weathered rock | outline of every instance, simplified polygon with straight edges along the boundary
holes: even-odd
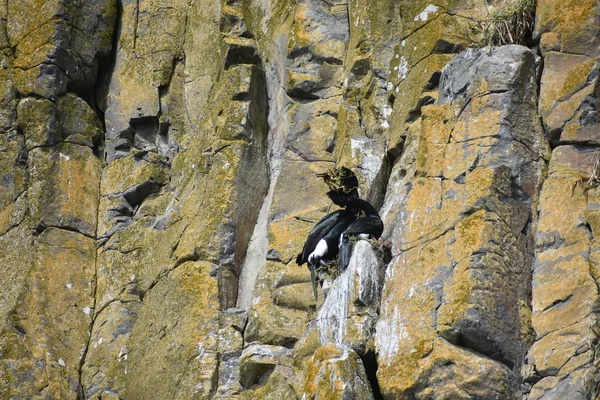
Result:
[[[535,372],[528,382],[528,399],[591,398],[597,395],[597,369],[595,345],[598,339],[597,321],[598,278],[596,248],[597,219],[595,181],[586,181],[595,170],[594,161],[600,123],[598,109],[599,33],[591,27],[598,23],[598,6],[595,2],[564,3],[558,11],[556,3],[541,1],[537,6],[535,34],[540,40],[540,48],[544,57],[544,68],[542,72],[539,108],[549,138],[559,146],[553,150],[548,179],[544,182],[539,210],[539,221],[535,235],[535,256],[532,286],[532,322],[537,338],[527,354],[527,364],[533,367]]]
[[[597,385],[597,234],[599,221],[594,157],[599,135],[598,88],[598,3],[537,1],[535,36],[544,62],[522,47],[511,46],[463,53],[443,69],[470,40],[470,27],[522,4],[517,0],[431,3],[427,1],[309,0],[137,1],[50,1],[12,0],[0,5],[0,275],[0,398],[217,398],[221,399],[344,398],[494,398],[563,399],[594,398]],[[361,196],[380,208],[386,226],[382,241],[395,255],[384,277],[381,257],[360,241],[351,266],[314,302],[308,269],[293,262],[310,228],[333,209],[324,195],[328,188],[313,175],[341,164],[358,174]],[[540,190],[549,154],[540,127],[555,147],[549,177]],[[378,324],[379,297],[384,298]]]
[[[327,296],[316,317],[316,327],[319,331],[320,341],[323,346],[330,343],[347,346],[360,355],[364,355],[371,349],[377,318],[383,273],[382,261],[368,242],[361,240],[356,243],[353,254],[347,268],[340,276],[336,278],[328,292]]]
[[[92,150],[88,147],[67,143],[52,147],[38,147],[29,152],[30,187],[29,191],[31,215],[36,224],[36,230],[41,231],[47,227],[57,227],[75,230],[89,236],[95,236],[98,211],[99,186],[101,170],[101,163],[93,154]]]
[[[271,371],[278,365],[291,366],[291,350],[284,347],[271,346],[265,345],[251,345],[242,352],[240,360],[240,382],[244,387],[249,388],[258,383],[270,374]]]
[[[56,106],[52,101],[45,99],[38,99],[31,97],[27,97],[19,102],[17,109],[18,124],[25,137],[27,148],[30,150],[35,147],[56,145],[60,138],[60,127],[56,115]]]
[[[24,222],[5,232],[0,236],[0,244],[4,250],[0,254],[0,261],[3,266],[3,274],[0,275],[0,282],[5,288],[0,295],[0,317],[4,327],[5,322],[11,311],[16,305],[20,295],[28,280],[29,271],[33,264],[33,260],[30,256],[23,260],[23,254],[31,255],[34,248],[34,241],[28,228]]]
[[[343,57],[349,33],[347,9],[347,1],[341,1],[331,4],[320,1],[301,0],[295,8],[294,23],[289,45],[289,54],[290,64],[286,86],[289,95],[293,98],[326,98],[341,94],[340,86]]]
[[[545,58],[545,67],[542,76],[540,94],[540,113],[543,118],[550,139],[564,142],[595,143],[596,139],[594,134],[588,131],[598,132],[597,91],[595,87],[600,67],[595,59],[582,55],[549,52]]]
[[[547,0],[542,0],[536,6],[536,16],[535,35],[539,39],[542,51],[557,51],[574,54],[584,54],[590,57],[598,57],[600,53],[600,36],[594,27],[598,19],[598,4],[592,1],[575,2],[571,1],[559,4]]]
[[[550,398],[573,397],[577,392],[584,398],[591,398],[595,388],[593,376],[595,353],[593,344],[597,339],[595,328],[597,319],[598,277],[595,233],[600,229],[596,216],[598,199],[594,190],[587,191],[585,184],[574,186],[579,176],[592,168],[594,152],[573,146],[559,146],[553,153],[548,178],[545,182],[541,193],[539,222],[536,233],[536,258],[534,264],[532,288],[532,322],[537,337],[528,354],[527,363],[535,367],[537,379],[544,378],[533,385],[529,398]],[[569,277],[568,282],[564,277],[567,270]],[[549,378],[558,378],[549,384]]]
[[[117,396],[127,388],[127,379],[130,368],[129,351],[131,347],[130,340],[133,327],[138,317],[141,304],[140,300],[134,296],[129,296],[122,301],[118,300],[102,306],[96,309],[94,315],[94,325],[85,357],[85,362],[81,369],[81,376],[80,381],[85,394],[88,398],[96,398],[111,395]]]
[[[357,168],[362,197],[369,199],[372,204],[377,207],[383,202],[383,194],[385,191],[385,185],[388,179],[388,162],[385,149],[386,144],[381,136],[377,138],[370,138],[364,135],[350,137],[350,154]],[[392,109],[385,109],[391,111]]]
[[[71,93],[62,96],[68,90],[79,92],[94,88],[101,59],[109,54],[116,13],[115,3],[110,1],[86,2],[77,5],[53,1],[36,4],[26,1],[16,1],[2,6],[2,66],[3,98],[0,102],[2,161],[0,228],[2,239],[3,288],[2,305],[2,359],[0,397],[20,397],[77,398],[80,388],[80,369],[86,354],[94,311],[96,243],[93,239],[96,230],[101,166],[92,149],[101,133],[101,125],[94,110],[80,98]],[[94,94],[83,95],[93,103]],[[17,105],[17,91],[21,97]]]
[[[218,328],[219,309],[217,290],[218,286],[215,278],[211,275],[210,264],[200,262],[182,264],[164,279],[160,281],[145,295],[138,320],[133,329],[129,347],[130,365],[129,375],[126,390],[126,397],[140,398],[153,396],[162,397],[194,398],[196,396],[206,396],[215,390],[215,379],[217,364],[217,349],[218,339],[215,334]],[[176,377],[167,386],[161,377]],[[163,368],[165,364],[178,368],[175,370]]]
[[[132,223],[138,209],[151,194],[158,192],[169,180],[169,171],[160,157],[152,153],[138,152],[111,162],[103,170],[103,177],[101,185],[100,212],[103,217],[99,222],[97,232],[99,237],[108,237],[116,231],[125,227]]]
[[[284,79],[286,58],[287,36],[281,34],[275,44],[275,58],[272,65],[266,68],[265,76],[269,108],[267,121],[268,125],[268,165],[270,182],[267,193],[262,203],[243,263],[240,267],[238,300],[237,306],[244,309],[250,309],[253,299],[253,292],[259,275],[263,268],[264,262],[269,252],[269,242],[268,227],[271,220],[271,209],[278,181],[282,168],[282,159],[285,148],[289,122],[289,118],[286,111],[290,105],[290,101],[282,85]],[[271,254],[275,251],[280,254],[278,250],[272,249]],[[284,236],[283,241],[290,240]],[[276,259],[282,259],[278,255]]]
[[[4,395],[15,397],[29,397],[33,393],[52,398],[76,399],[78,395],[79,383],[79,369],[87,349],[94,305],[94,262],[95,242],[78,233],[55,228],[48,228],[38,238],[32,266],[28,276],[28,281],[9,317],[0,338],[2,358],[1,381],[14,382]]]
[[[89,362],[83,369],[83,381],[87,396],[96,398],[104,391],[110,391],[122,397],[140,398],[149,396],[187,398],[204,397],[216,390],[219,315],[216,279],[212,276],[210,263],[188,262],[179,266],[167,274],[145,293],[142,301],[118,301],[102,309],[95,317],[95,323],[101,324],[94,331],[88,356]],[[174,376],[167,386],[161,377]],[[177,370],[165,369],[165,365],[176,366]]]
[[[216,398],[227,398],[236,395],[243,390],[240,377],[240,356],[242,356],[243,342],[243,335],[247,320],[247,313],[245,310],[229,309],[222,312],[220,316],[220,329],[218,333],[219,344],[218,345],[219,358],[218,379],[218,386],[216,392]]]
[[[278,288],[293,285],[296,289],[301,285],[306,287],[302,291],[306,297],[310,297],[310,275],[307,270],[302,273],[293,273],[297,266],[293,265],[283,269],[281,264],[268,261],[256,285],[252,307],[249,313],[249,319],[245,334],[245,340],[249,342],[257,341],[266,344],[291,347],[301,336],[308,322],[308,311],[297,303],[291,303],[297,308],[287,308],[285,301],[281,306],[275,303]]]
[[[125,50],[120,65],[118,58],[113,87],[139,87],[138,98],[125,97],[116,91],[109,97],[107,115],[107,165],[103,179],[100,214],[105,216],[98,228],[99,235],[107,239],[99,254],[98,300],[101,306],[109,306],[97,319],[113,321],[111,326],[132,326],[131,335],[124,335],[113,343],[90,354],[91,366],[86,383],[93,392],[111,391],[145,397],[146,380],[156,381],[156,374],[171,373],[172,369],[164,368],[145,375],[135,372],[155,363],[153,354],[148,353],[142,345],[148,329],[153,330],[153,319],[159,303],[147,304],[149,292],[169,284],[173,269],[181,270],[188,260],[201,260],[205,281],[218,282],[218,292],[212,286],[205,299],[212,307],[217,300],[223,309],[234,304],[237,291],[237,269],[243,258],[266,188],[266,104],[262,71],[258,68],[232,63],[227,65],[221,81],[208,92],[211,108],[204,111],[211,117],[202,119],[200,135],[192,135],[202,110],[188,111],[199,103],[185,101],[186,93],[201,89],[198,85],[204,78],[204,68],[199,69],[197,80],[182,81],[173,60],[181,57],[181,47],[173,47],[163,54],[151,52],[149,46],[156,32],[149,28],[149,35],[136,38],[135,29],[121,38]],[[202,327],[202,339],[181,341],[170,354],[195,352],[188,366],[178,364],[177,356],[163,360],[166,365],[176,364],[179,372],[171,387],[160,387],[165,395],[206,397],[210,393],[235,394],[235,387],[229,386],[227,375],[235,376],[236,358],[241,348],[243,326],[237,328],[210,323]],[[183,23],[192,19],[184,16],[204,13],[199,21],[209,21],[214,9],[201,4],[188,9],[181,2],[172,11],[171,18],[165,21],[165,33],[186,36]],[[123,345],[127,348],[129,375],[124,381],[119,374],[124,368],[115,368],[107,360],[121,357]],[[186,61],[187,73],[194,74],[196,63],[205,64],[208,59],[199,60],[192,55]],[[148,80],[137,80],[129,68],[151,74]],[[168,93],[159,88],[168,84],[171,76],[175,81]],[[164,99],[169,108],[155,107],[153,96],[156,101]],[[138,43],[140,58],[159,69],[152,71],[136,55]],[[142,4],[123,11],[131,17]],[[207,40],[206,32],[197,32],[196,39]],[[155,15],[160,11],[151,5],[148,12]],[[122,303],[125,307],[110,307],[114,301]],[[182,311],[172,311],[173,318],[177,318]],[[211,54],[210,60],[218,60],[217,54]],[[155,24],[152,19],[139,24]],[[175,319],[173,329],[182,324]],[[184,121],[169,121],[180,116]]]
[[[402,209],[396,221],[385,221],[394,225],[392,234],[394,258],[388,268],[376,338],[379,369],[377,373],[383,395],[406,398],[412,395],[429,396],[436,388],[431,377],[441,374],[471,374],[468,365],[477,364],[483,367],[468,380],[457,379],[458,383],[443,396],[458,398],[472,391],[479,391],[481,397],[514,397],[519,382],[508,370],[522,362],[529,339],[529,323],[526,311],[529,296],[528,271],[532,256],[531,237],[526,227],[537,202],[537,191],[544,172],[542,158],[547,150],[536,116],[534,55],[520,46],[507,46],[490,52],[466,52],[454,59],[445,70],[440,83],[440,98],[443,105],[423,107],[424,118],[417,146],[412,184],[400,200],[389,199]],[[457,359],[444,368],[445,361],[452,353]],[[493,378],[493,389],[482,382]]]
[[[143,123],[147,121],[156,120],[160,112],[159,86],[168,85],[175,61],[180,58],[183,50],[182,46],[186,28],[185,19],[190,11],[182,1],[176,1],[165,12],[159,12],[159,5],[152,2],[142,3],[131,2],[123,5],[119,46],[122,50],[117,52],[116,63],[108,91],[106,114],[106,123],[107,141],[117,139],[120,135],[129,134],[130,121]],[[110,161],[114,154],[108,153],[106,158]],[[160,42],[160,48],[155,47]],[[142,131],[148,129],[142,126]]]
[[[598,114],[598,92],[597,83],[599,72],[598,60],[600,56],[600,36],[596,30],[592,28],[598,22],[598,5],[590,1],[575,3],[570,2],[561,5],[561,10],[557,10],[557,5],[550,1],[541,1],[537,6],[536,24],[534,34],[540,39],[540,47],[544,55],[544,69],[542,75],[540,98],[540,112],[551,140],[569,143],[596,143],[600,118]]]
[[[468,29],[464,24],[468,21],[486,19],[489,15],[493,15],[501,8],[511,2],[488,3],[475,1],[467,3],[458,1],[450,1],[441,6],[429,1],[383,2],[379,9],[369,6],[362,6],[363,16],[366,8],[372,13],[378,12],[388,16],[392,21],[395,15],[401,15],[398,32],[391,28],[395,40],[383,43],[392,52],[385,55],[387,63],[388,74],[385,78],[384,86],[391,101],[389,105],[393,112],[383,118],[389,126],[389,148],[400,146],[411,123],[420,117],[422,106],[434,103],[438,96],[437,88],[442,69],[452,58],[453,54],[466,45],[464,36]],[[379,30],[387,25],[388,21],[379,21]],[[355,17],[359,26],[362,19],[359,12]],[[363,21],[367,27],[374,16]],[[465,16],[465,19],[456,16]]]
[[[240,375],[239,356],[225,359],[221,359],[219,362],[218,373],[218,385],[214,399],[228,399],[240,394],[244,389],[240,383]]]
[[[308,399],[318,399],[322,398],[335,399],[355,398],[360,399],[374,399],[362,362],[358,355],[349,348],[341,345],[328,344],[318,349],[306,367],[307,374],[303,389],[302,397]]]
[[[303,160],[309,162],[335,162],[333,151],[336,143],[335,132],[337,124],[337,120],[336,115],[332,115],[332,110],[335,110],[339,102],[339,98],[335,98],[314,101],[309,104],[296,104],[292,106],[289,112],[290,116],[290,131],[286,138],[290,154],[285,158]]]
[[[270,374],[266,383],[247,391],[240,393],[239,399],[258,400],[266,399],[271,400],[275,400],[283,398],[298,398],[298,394],[295,388],[292,384],[293,380],[299,376],[290,368],[283,365],[277,365]]]
[[[0,134],[0,235],[4,234],[10,229],[20,224],[23,220],[25,216],[27,208],[27,196],[26,192],[28,180],[28,172],[26,167],[23,162],[23,156],[26,154],[23,136],[19,135],[15,132]]]
[[[219,345],[219,353],[225,357],[235,354],[242,350],[243,344],[243,334],[247,321],[247,312],[244,310],[240,310],[231,308],[221,312],[220,318]]]
[[[61,133],[64,140],[72,143],[84,145],[91,147],[98,142],[103,134],[102,125],[93,109],[81,98],[71,93],[70,92],[58,99],[56,103],[57,106],[56,115],[61,125]]]
[[[102,134],[101,124],[96,115],[87,103],[79,97],[68,92],[65,96],[60,97],[56,103],[46,99],[39,99],[28,97],[21,100],[17,107],[17,122],[25,137],[28,150],[38,147],[45,147],[54,145],[63,140],[73,143],[92,147]]]
[[[26,0],[20,0],[8,3],[4,12],[9,15],[6,34],[9,42],[14,44],[14,61],[15,73],[14,82],[18,91],[24,95],[36,94],[53,100],[70,88],[79,91],[88,90],[94,86],[100,62],[110,52],[115,21],[117,13],[115,0],[107,0],[77,4],[54,1],[45,2],[41,5],[34,5]]]

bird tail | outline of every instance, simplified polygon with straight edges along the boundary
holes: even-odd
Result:
[[[317,281],[316,270],[316,266],[318,263],[316,265],[309,259],[308,266],[311,273],[311,280],[313,291],[315,297],[315,301],[318,303]]]
[[[344,271],[347,267],[350,261],[353,249],[353,242],[350,237],[344,234],[340,243],[339,259],[339,263],[340,271]]]

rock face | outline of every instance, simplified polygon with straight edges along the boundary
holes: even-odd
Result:
[[[598,315],[597,302],[599,297],[596,239],[598,228],[595,208],[598,201],[594,181],[588,183],[589,174],[593,174],[600,121],[598,113],[599,37],[598,32],[590,29],[591,20],[597,21],[599,11],[597,3],[587,2],[571,7],[565,3],[565,12],[556,13],[556,5],[549,2],[539,2],[535,33],[539,38],[544,64],[541,80],[539,109],[550,138],[557,146],[553,151],[548,176],[541,191],[538,228],[535,234],[535,256],[532,281],[532,323],[537,337],[527,354],[525,381],[529,390],[528,399],[558,399],[562,398],[587,399],[598,395],[597,372]],[[583,185],[577,184],[579,178],[586,181]]]
[[[490,51],[467,51],[456,56],[445,68],[441,76],[439,104],[423,107],[421,130],[407,140],[415,149],[413,159],[398,163],[397,167],[408,168],[408,174],[391,184],[407,186],[401,198],[393,197],[385,200],[402,203],[393,206],[405,211],[397,216],[390,226],[394,258],[388,267],[376,339],[379,367],[378,376],[383,394],[390,397],[429,396],[436,380],[445,375],[454,383],[435,395],[441,398],[461,398],[472,392],[483,398],[514,398],[519,388],[519,378],[511,373],[515,365],[521,365],[530,340],[530,322],[525,311],[530,294],[530,267],[533,256],[533,230],[531,225],[548,153],[535,108],[535,57],[528,49],[518,46],[506,46]]]
[[[477,26],[485,26],[489,15],[504,15],[528,3],[522,0],[456,2],[333,0],[111,1],[8,0],[1,6],[0,195],[0,398],[14,399],[294,399],[595,399],[598,395],[599,223],[600,66],[599,5],[591,1],[537,1],[534,31],[519,44],[477,49]],[[294,263],[308,232],[319,219],[336,208],[326,198],[327,185],[314,176],[340,164],[357,171],[361,196],[379,209],[386,228],[380,242],[358,241],[346,271],[331,270],[315,302],[308,270]]]

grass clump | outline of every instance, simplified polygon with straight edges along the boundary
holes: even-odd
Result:
[[[518,0],[488,19],[481,19],[462,17],[468,20],[464,32],[459,38],[468,47],[479,48],[491,46],[499,46],[509,44],[518,44],[527,46],[532,43],[532,32],[534,27],[535,17],[535,0]]]
[[[358,181],[353,171],[345,167],[340,167],[328,171],[322,174],[317,174],[318,177],[322,177],[331,190],[336,191],[334,192],[349,194],[358,190]]]

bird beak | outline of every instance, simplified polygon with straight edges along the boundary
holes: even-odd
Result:
[[[325,173],[320,173],[315,175],[320,178],[321,178],[325,176]]]

